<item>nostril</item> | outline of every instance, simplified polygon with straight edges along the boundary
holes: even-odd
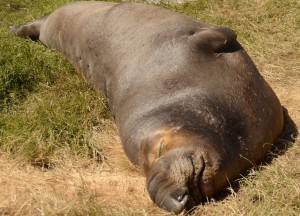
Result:
[[[185,195],[180,195],[179,197],[178,195],[177,201],[180,202],[183,200],[184,196]]]
[[[179,196],[177,199],[177,200],[182,207],[185,208],[186,205],[189,199],[189,195],[184,195],[186,194]]]
[[[178,195],[177,200],[178,202],[182,202],[185,198],[186,197],[188,197],[187,194],[183,194],[179,196]]]

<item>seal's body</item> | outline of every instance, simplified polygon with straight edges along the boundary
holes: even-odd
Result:
[[[110,108],[115,117],[125,152],[130,160],[143,168],[147,179],[147,188],[152,199],[159,206],[176,213],[194,206],[217,192],[246,169],[262,159],[282,130],[283,124],[282,108],[275,94],[260,74],[247,54],[236,40],[236,35],[232,30],[197,22],[179,14],[157,7],[140,4],[125,3],[121,4],[102,2],[78,2],[64,6],[51,14],[36,21],[20,27],[12,27],[13,31],[20,36],[26,36],[40,39],[47,47],[60,51],[82,73],[85,80],[93,86],[95,90],[104,92],[108,99]]]

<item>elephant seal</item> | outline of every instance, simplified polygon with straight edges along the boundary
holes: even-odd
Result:
[[[85,80],[97,91],[103,91],[108,99],[109,106],[114,116],[125,152],[132,163],[140,166],[145,172],[147,189],[151,198],[158,206],[175,213],[191,208],[212,196],[247,169],[263,159],[283,128],[283,114],[280,102],[270,87],[260,74],[251,59],[237,41],[235,32],[228,28],[214,26],[196,21],[174,12],[154,6],[132,3],[79,2],[69,4],[40,19],[22,26],[11,26],[12,31],[20,36],[38,39],[48,47],[61,52],[82,74]]]

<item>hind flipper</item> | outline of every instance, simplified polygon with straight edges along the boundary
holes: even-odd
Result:
[[[17,35],[21,37],[28,37],[33,40],[35,40],[39,39],[40,31],[41,27],[44,22],[48,17],[50,15],[47,15],[35,21],[27,23],[27,24],[19,26],[15,25],[14,26],[10,26],[10,30],[16,34]]]

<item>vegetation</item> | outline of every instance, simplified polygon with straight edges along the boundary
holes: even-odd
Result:
[[[46,14],[72,0],[1,0],[0,5],[0,163],[0,214],[7,215],[50,215],[170,215],[152,204],[144,188],[144,179],[141,172],[129,163],[123,154],[119,139],[102,94],[94,92],[68,62],[58,54],[44,47],[41,43],[14,36],[9,30],[9,25],[26,23]],[[238,39],[253,59],[263,75],[273,88],[284,106],[288,109],[290,117],[300,127],[300,62],[300,2],[296,0],[198,0],[179,5],[163,2],[158,5],[208,23],[230,27],[238,33]],[[218,215],[300,215],[300,143],[298,137],[289,148],[274,152],[271,162],[255,168],[245,177],[239,180],[226,190],[227,196],[210,200],[195,210],[193,214]],[[291,136],[296,138],[296,129],[289,128],[286,140],[292,140]],[[290,141],[280,140],[289,146]]]
[[[93,128],[97,127],[101,127],[101,121],[110,117],[109,112],[107,111],[105,99],[99,94],[95,92],[86,84],[69,63],[64,60],[60,55],[49,50],[40,43],[36,43],[27,39],[18,38],[13,36],[8,30],[8,26],[14,23],[20,23],[25,21],[19,21],[13,18],[26,14],[30,14],[27,8],[31,1],[26,2],[22,1],[9,1],[1,5],[3,23],[7,24],[1,26],[2,37],[0,63],[1,67],[0,78],[0,130],[1,136],[0,145],[2,151],[24,156],[24,158],[37,165],[46,166],[52,165],[52,157],[62,148],[67,148],[74,154],[87,155],[91,154],[92,149],[89,142]],[[42,14],[44,8],[41,4],[39,8]],[[53,4],[52,10],[58,5]]]

